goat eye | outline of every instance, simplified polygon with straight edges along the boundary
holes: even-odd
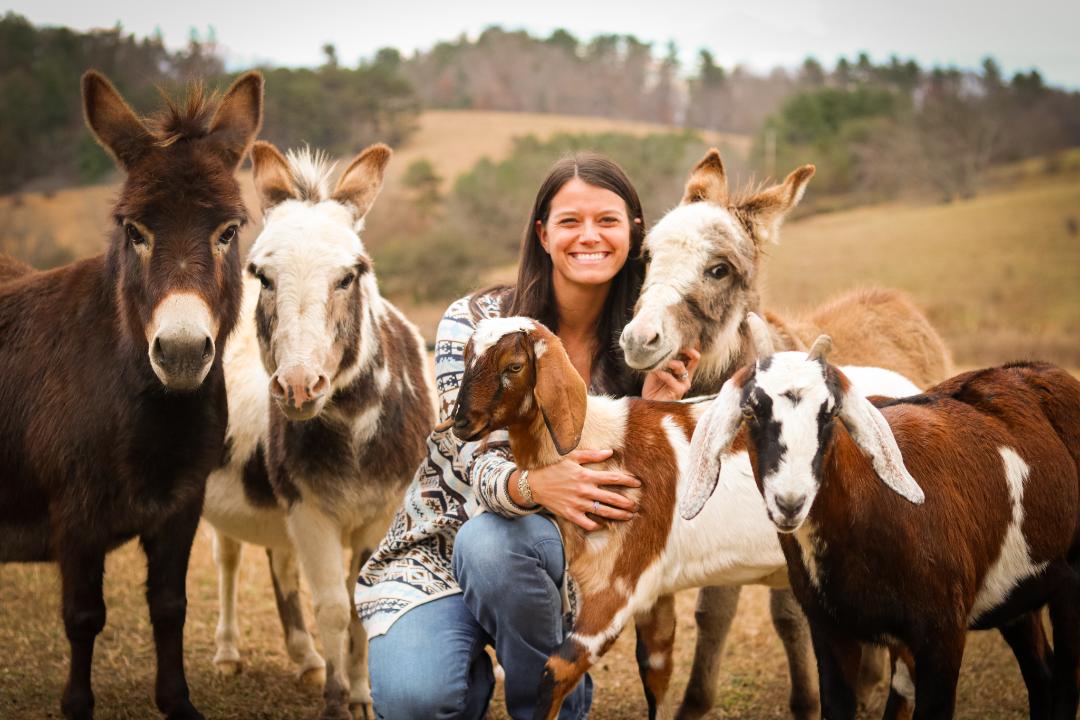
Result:
[[[263,289],[268,290],[272,290],[273,286],[271,282],[264,273],[260,270],[261,271],[255,271],[255,277],[259,280],[261,284]]]
[[[355,278],[355,274],[349,273],[338,283],[338,287],[343,290],[348,289],[352,284]]]
[[[519,363],[514,363],[507,366],[506,370],[511,373],[517,373],[521,371],[523,367],[523,365]]]
[[[231,225],[225,229],[218,238],[218,242],[220,245],[227,246],[230,242],[236,238],[238,231],[238,227],[235,225]]]
[[[142,246],[146,245],[147,240],[133,224],[129,223],[125,223],[124,228],[126,236],[131,243],[136,246]]]
[[[721,279],[727,276],[730,272],[730,266],[726,263],[722,262],[706,270],[706,274],[713,279]]]

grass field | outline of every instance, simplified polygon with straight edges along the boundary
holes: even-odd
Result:
[[[928,312],[953,349],[959,365],[989,364],[1019,357],[1041,357],[1080,368],[1080,240],[1071,229],[1080,215],[1080,175],[1073,171],[1000,184],[975,199],[945,205],[891,204],[812,216],[788,224],[781,245],[769,249],[766,298],[769,308],[794,313],[855,285],[887,285],[907,289]],[[237,678],[218,678],[211,663],[216,612],[216,579],[207,535],[199,532],[189,575],[189,611],[186,631],[188,672],[195,703],[211,718],[304,718],[313,716],[320,698],[297,685],[284,652],[263,552],[249,547],[244,558],[240,600],[245,671]],[[58,718],[58,699],[65,677],[67,646],[59,616],[57,571],[51,565],[0,565],[0,718]],[[130,544],[108,557],[106,587],[109,622],[98,643],[94,678],[99,718],[143,718],[156,716],[152,702],[153,652],[142,588],[144,565],[139,548]],[[386,193],[394,194],[397,175],[412,160],[426,156],[449,179],[483,155],[499,158],[516,134],[617,129],[645,133],[654,127],[601,120],[506,114],[441,112],[424,114],[414,144],[398,153]],[[786,718],[787,677],[782,652],[767,616],[765,590],[747,588],[721,669],[721,704],[710,717],[749,720]],[[0,240],[32,243],[36,233],[79,256],[101,250],[113,187],[101,186],[0,199]],[[957,718],[1000,720],[1026,717],[1025,693],[1016,666],[996,633],[972,634],[961,680]],[[633,659],[633,633],[627,633],[593,672],[597,687],[593,718],[642,718],[646,712]],[[694,592],[678,597],[679,625],[674,692],[681,695],[692,655]],[[406,308],[429,336],[443,306]],[[253,209],[249,176],[241,181]],[[505,717],[496,699],[491,717]],[[489,279],[512,278],[509,268]]]
[[[185,631],[187,671],[194,702],[208,718],[225,720],[313,718],[321,702],[317,693],[298,685],[285,654],[264,552],[248,546],[243,559],[238,601],[244,671],[235,678],[219,678],[212,664],[217,601],[216,580],[206,528],[197,535],[188,581],[188,618]],[[0,719],[29,720],[59,717],[59,696],[66,678],[67,646],[59,613],[58,574],[53,565],[0,565]],[[141,589],[146,566],[137,545],[130,543],[108,557],[105,585],[108,623],[96,646],[94,673],[97,719],[140,720],[157,716],[152,699],[154,657],[147,612]],[[782,720],[786,718],[787,673],[782,651],[768,618],[766,590],[747,587],[728,643],[720,673],[721,705],[708,717],[744,720]],[[1026,716],[1026,697],[1020,675],[1003,641],[994,633],[972,633],[961,678],[957,717],[966,720],[1017,720]],[[596,688],[592,716],[600,720],[630,720],[647,716],[634,661],[633,632],[628,630],[592,673]],[[674,687],[680,697],[688,675],[693,649],[693,592],[683,592],[677,599],[679,623]],[[498,692],[489,717],[506,718]],[[879,717],[883,690],[877,707],[866,717]]]

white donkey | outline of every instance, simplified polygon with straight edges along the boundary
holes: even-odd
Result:
[[[359,154],[342,175],[333,193],[328,193],[328,178],[334,167],[321,155],[306,150],[283,157],[273,145],[260,142],[253,149],[254,175],[266,222],[251,251],[240,325],[224,357],[230,411],[226,459],[208,481],[204,515],[214,528],[221,611],[217,631],[215,665],[227,675],[240,669],[235,612],[238,563],[242,541],[266,546],[288,652],[304,681],[319,684],[325,676],[323,718],[373,717],[366,661],[367,639],[353,606],[352,591],[360,565],[383,534],[423,453],[425,439],[434,423],[434,392],[426,371],[424,344],[415,327],[379,294],[371,261],[359,236],[364,217],[377,196],[392,151],[378,144]],[[312,591],[316,620],[326,660],[317,654],[300,612],[296,558]],[[352,552],[346,575],[344,549]]]

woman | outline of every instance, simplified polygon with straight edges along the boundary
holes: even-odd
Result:
[[[531,717],[543,664],[566,636],[570,604],[562,542],[555,524],[539,510],[566,518],[588,530],[627,519],[635,509],[631,501],[611,488],[639,486],[638,480],[625,474],[582,467],[611,457],[609,448],[577,449],[559,463],[521,476],[510,455],[505,433],[492,434],[487,443],[461,443],[448,431],[431,434],[427,461],[421,466],[384,541],[362,570],[355,599],[370,638],[369,661],[376,715],[388,718],[481,717],[495,687],[491,664],[484,647],[492,644],[505,671],[506,705],[512,718]],[[575,367],[593,392],[678,400],[689,388],[699,354],[686,350],[687,363],[677,361],[640,379],[622,363],[617,336],[631,316],[643,273],[639,257],[645,224],[636,191],[616,163],[595,154],[581,153],[557,162],[539,189],[523,241],[517,285],[481,292],[453,303],[440,323],[436,343],[436,376],[441,421],[451,412],[464,366],[462,353],[477,321],[488,316],[523,315],[543,321],[560,337]],[[591,702],[591,681],[587,676],[564,703],[560,718],[585,718]]]

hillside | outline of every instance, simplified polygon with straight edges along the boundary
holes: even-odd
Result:
[[[433,110],[420,114],[417,131],[403,147],[399,148],[389,170],[383,195],[373,214],[397,205],[401,194],[400,179],[411,162],[423,158],[429,160],[443,179],[444,190],[461,173],[483,157],[499,161],[511,150],[513,138],[532,134],[543,140],[557,133],[589,133],[616,132],[639,136],[651,133],[682,132],[679,128],[647,123],[587,117],[503,112]],[[0,251],[32,257],[35,248],[53,245],[76,258],[101,252],[109,222],[110,204],[118,182],[115,178],[108,184],[66,189],[50,193],[36,192],[0,197]],[[722,145],[738,153],[746,153],[751,140],[746,136],[702,133],[707,142]],[[240,173],[246,203],[256,216],[258,207],[248,170]],[[244,231],[244,240],[250,241],[257,231],[258,223],[253,223]],[[52,257],[46,249],[43,256],[34,257],[40,262]]]

